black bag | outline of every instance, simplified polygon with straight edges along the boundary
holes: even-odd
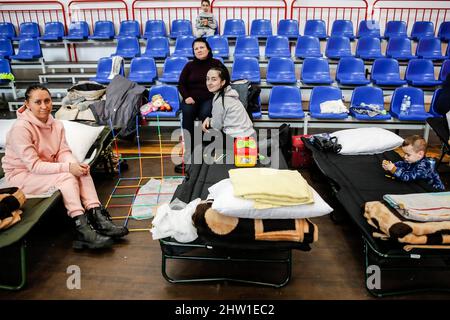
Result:
[[[338,141],[337,137],[332,137],[328,135],[330,134],[316,134],[318,135],[313,135],[310,139],[311,143],[318,149],[324,152],[328,152],[339,153],[342,148],[342,147],[339,143],[338,145]]]
[[[257,112],[260,108],[259,103],[259,98],[261,90],[259,86],[255,84],[251,84],[248,80],[245,79],[233,81],[230,85],[233,89],[237,91],[239,95],[239,99],[242,103],[247,112],[248,115],[251,121],[253,121],[253,112]]]

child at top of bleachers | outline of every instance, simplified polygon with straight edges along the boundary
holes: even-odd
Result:
[[[214,35],[217,27],[216,20],[214,16],[211,12],[210,0],[201,0],[201,10],[199,14],[196,19],[195,27],[196,29],[195,33],[197,37],[208,36]]]
[[[427,146],[425,139],[417,135],[413,135],[405,139],[402,145],[402,149],[404,153],[404,161],[400,161],[393,163],[391,161],[383,160],[382,165],[383,169],[390,172],[394,178],[407,182],[408,181],[423,180],[429,184],[435,189],[443,191],[445,188],[439,176],[434,167],[434,165],[431,160],[425,157]]]

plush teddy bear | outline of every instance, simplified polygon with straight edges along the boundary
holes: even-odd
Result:
[[[145,116],[149,113],[157,111],[171,111],[172,109],[171,107],[164,99],[160,94],[157,94],[153,96],[150,102],[141,107],[141,114]]]

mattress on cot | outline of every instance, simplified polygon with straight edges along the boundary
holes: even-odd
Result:
[[[384,194],[400,194],[423,193],[436,191],[424,181],[404,182],[396,180],[386,177],[385,173],[381,166],[382,160],[389,160],[393,162],[401,160],[400,155],[394,151],[389,151],[381,154],[367,155],[341,155],[333,153],[322,152],[307,142],[306,146],[312,151],[314,160],[321,172],[330,180],[336,192],[336,197],[363,234],[364,239],[368,242],[370,246],[380,253],[388,255],[401,255],[406,254],[402,247],[405,245],[393,240],[382,240],[374,238],[372,234],[376,229],[369,225],[364,216],[364,206],[366,202],[373,201],[383,201]],[[440,250],[425,250],[415,249],[407,254],[418,251],[425,252],[432,254]]]

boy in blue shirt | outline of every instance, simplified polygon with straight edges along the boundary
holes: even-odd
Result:
[[[434,167],[434,162],[425,157],[427,146],[425,139],[417,135],[413,135],[405,139],[402,145],[402,149],[404,153],[404,161],[400,161],[393,163],[390,161],[384,160],[382,164],[383,169],[390,172],[394,177],[402,181],[424,180],[434,188],[440,191],[444,191],[445,188],[439,176]]]

